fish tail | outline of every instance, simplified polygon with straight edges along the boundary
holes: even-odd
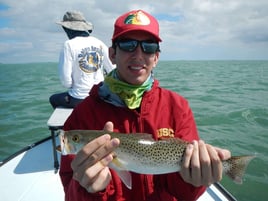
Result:
[[[242,184],[243,183],[242,179],[246,169],[249,163],[255,156],[251,156],[247,155],[249,156],[234,156],[229,159],[225,161],[223,161],[223,170],[225,174],[226,175],[231,178],[234,182],[238,184]]]

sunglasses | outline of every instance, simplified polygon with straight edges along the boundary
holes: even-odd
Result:
[[[157,52],[160,51],[159,44],[156,42],[152,40],[145,40],[141,41],[133,39],[123,39],[115,42],[116,45],[122,50],[128,52],[134,52],[140,43],[140,47],[141,46],[143,52],[148,54],[152,54]]]

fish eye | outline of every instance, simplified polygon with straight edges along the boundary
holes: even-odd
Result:
[[[78,135],[74,135],[72,138],[72,141],[78,143],[79,143],[79,136]]]

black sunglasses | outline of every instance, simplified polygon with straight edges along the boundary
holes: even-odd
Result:
[[[145,40],[141,41],[133,39],[123,39],[115,42],[116,45],[122,50],[128,52],[134,52],[140,43],[140,47],[141,46],[143,52],[148,54],[152,54],[157,52],[160,51],[159,44],[156,42],[152,40]]]

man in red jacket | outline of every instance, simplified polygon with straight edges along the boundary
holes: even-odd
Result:
[[[124,133],[150,133],[155,140],[174,137],[193,142],[187,146],[180,172],[158,175],[147,175],[131,173],[132,181],[132,189],[128,189],[122,182],[114,170],[108,168],[109,163],[113,160],[112,152],[119,146],[120,142],[117,138],[112,139],[108,134],[102,136],[88,143],[75,155],[63,155],[61,159],[60,174],[65,193],[65,200],[74,201],[92,200],[111,201],[131,200],[136,201],[153,201],[196,200],[205,190],[209,185],[222,179],[222,166],[221,161],[229,158],[231,154],[228,150],[216,148],[200,140],[192,112],[186,99],[174,92],[160,87],[158,81],[152,76],[152,70],[157,64],[160,52],[159,42],[161,42],[159,35],[159,26],[157,21],[154,17],[142,10],[135,10],[124,14],[116,20],[112,40],[113,45],[109,50],[109,55],[112,62],[117,67],[105,79],[102,83],[93,87],[89,95],[81,104],[76,107],[64,125],[64,130],[82,129],[114,131]]]

